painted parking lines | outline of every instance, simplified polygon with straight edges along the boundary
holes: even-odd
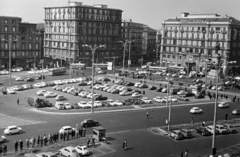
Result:
[[[105,145],[102,145],[102,144],[96,148],[90,148],[90,152],[94,153],[90,156],[93,157],[97,157],[105,155],[111,153],[115,152],[116,150],[113,149]]]
[[[29,125],[44,123],[48,123],[45,121],[38,121],[30,120],[22,118],[9,116],[4,114],[0,113],[0,129],[5,128],[12,125],[24,126]]]
[[[217,153],[218,155],[231,154],[234,152],[240,151],[240,144],[237,144],[223,149],[218,150]],[[206,154],[208,155],[201,156],[203,157],[207,157],[211,154]]]

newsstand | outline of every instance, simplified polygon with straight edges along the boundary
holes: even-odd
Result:
[[[105,139],[106,131],[106,129],[100,126],[96,127],[93,127],[93,138],[94,138],[99,141],[105,141],[106,137]]]

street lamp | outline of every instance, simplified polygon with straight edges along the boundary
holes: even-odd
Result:
[[[131,42],[134,42],[136,40],[132,40],[130,41],[129,42],[129,51],[128,64],[128,70],[129,70],[131,63],[131,59],[130,61],[131,57]]]
[[[172,88],[173,82],[170,83],[171,84],[171,92],[170,92],[170,105],[169,105],[169,116],[168,116],[168,132],[170,131],[170,126],[171,126],[172,91],[173,92],[173,88]],[[167,96],[167,102],[169,98],[169,96]],[[169,84],[169,81],[168,81],[168,84]],[[169,75],[170,76],[170,75]],[[168,80],[169,80],[169,79]],[[169,85],[168,85],[169,86]]]
[[[89,44],[85,44],[81,46],[86,47],[87,47],[91,49],[92,53],[92,84],[91,82],[92,90],[92,102],[91,113],[93,113],[93,109],[94,99],[94,87],[93,89],[94,81],[94,55],[97,48],[103,48],[106,46],[104,45],[100,45],[98,46],[94,44],[94,46],[88,45]]]
[[[220,45],[218,42],[215,47],[216,49],[217,58],[216,67],[216,85],[215,98],[214,113],[213,128],[212,146],[212,155],[215,156],[216,154],[215,142],[216,138],[216,121],[217,107],[218,95],[218,91],[219,75],[219,70],[221,66],[222,63],[220,53],[219,55],[218,50],[220,49]]]
[[[2,41],[4,41],[8,43],[9,49],[9,78],[10,76],[9,83],[9,87],[11,87],[11,49],[12,43],[17,41],[17,39],[13,40],[12,39],[6,40],[7,39],[2,39]]]
[[[127,42],[128,43],[130,42],[127,40],[123,41],[125,42],[122,41],[118,41],[118,42],[123,44],[124,48],[123,57],[123,72],[125,68],[125,54]]]

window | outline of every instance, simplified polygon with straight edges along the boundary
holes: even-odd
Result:
[[[167,58],[171,58],[171,55],[167,55]]]
[[[4,31],[7,32],[8,32],[8,27],[6,26],[4,26]]]
[[[16,22],[16,20],[12,20],[12,24],[15,24]]]
[[[37,42],[39,39],[37,35],[35,39]]]
[[[5,18],[4,23],[7,24],[8,22],[7,18],[6,20]]]
[[[14,25],[12,28],[12,32],[16,33],[14,32],[16,32],[16,27]]]
[[[22,36],[22,40],[24,41],[25,40],[25,36]]]
[[[35,46],[36,46],[36,49],[39,49],[39,44],[37,42]]]
[[[33,44],[29,43],[29,49],[32,49],[32,45]]]
[[[32,36],[29,36],[29,40],[32,40]]]
[[[22,49],[25,49],[25,43],[22,43],[21,45]]]
[[[7,49],[8,49],[8,43],[6,41],[4,44],[4,48]]]

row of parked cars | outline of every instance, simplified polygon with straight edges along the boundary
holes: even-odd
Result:
[[[23,71],[23,68],[19,67],[11,69],[11,72],[19,72]],[[9,74],[9,70],[8,70],[4,69],[6,70],[1,70],[0,73],[0,75],[4,75]]]
[[[177,129],[179,130],[174,130],[169,132],[168,136],[174,138],[175,140],[179,140],[186,139],[194,137],[193,136],[190,130],[186,129]],[[217,124],[216,127],[216,135],[221,134],[226,134],[235,133],[239,132],[234,128],[234,126],[227,124]],[[203,136],[209,136],[214,134],[214,127],[213,125],[209,125],[205,127],[197,127],[194,131],[194,132],[199,134]]]

